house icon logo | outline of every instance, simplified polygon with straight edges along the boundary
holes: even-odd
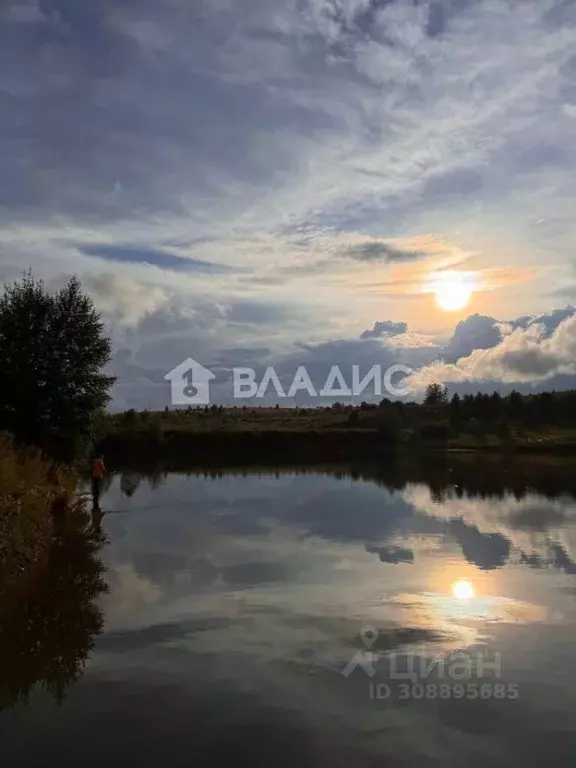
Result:
[[[216,377],[212,372],[193,359],[189,357],[166,374],[164,378],[171,382],[171,405],[207,405],[210,401],[210,381]]]

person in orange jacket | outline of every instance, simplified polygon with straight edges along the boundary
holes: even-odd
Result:
[[[93,509],[98,510],[99,508],[99,500],[103,482],[106,471],[102,455],[100,454],[94,456],[91,463],[91,476],[92,484],[91,482],[93,505]]]

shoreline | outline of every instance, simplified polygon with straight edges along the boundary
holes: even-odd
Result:
[[[376,430],[276,431],[243,431],[175,431],[158,434],[142,431],[109,433],[98,444],[98,448],[113,464],[118,464],[129,455],[131,459],[158,460],[184,459],[190,464],[249,464],[254,462],[273,465],[293,462],[300,463],[327,463],[337,461],[376,461],[393,457],[399,458],[415,456],[468,454],[488,456],[539,455],[576,456],[576,441],[549,438],[545,435],[535,438],[500,440],[492,435],[485,439],[462,436],[443,441],[414,439],[395,441],[388,440],[388,436]]]

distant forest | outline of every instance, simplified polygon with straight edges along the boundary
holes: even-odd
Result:
[[[576,426],[576,390],[545,392],[534,394],[524,394],[514,391],[507,395],[478,393],[460,396],[456,393],[451,396],[448,388],[438,384],[430,384],[422,403],[383,399],[378,404],[363,402],[357,405],[337,402],[327,406],[308,407],[256,406],[251,405],[227,406],[214,404],[202,407],[174,408],[165,407],[164,411],[137,411],[133,409],[109,415],[109,421],[117,426],[137,429],[168,421],[210,423],[217,417],[247,424],[251,422],[271,426],[286,425],[305,426],[305,417],[316,417],[317,426],[353,425],[375,427],[394,419],[393,414],[397,415],[401,424],[421,424],[427,422],[450,424],[454,429],[483,425],[487,430],[507,423],[530,426],[547,425]]]
[[[101,447],[116,454],[128,451],[145,452],[149,450],[172,454],[190,449],[195,458],[230,458],[247,452],[246,458],[265,459],[269,456],[325,460],[370,457],[385,449],[397,446],[443,447],[451,449],[532,449],[576,451],[576,390],[523,395],[515,391],[503,397],[499,394],[451,395],[443,385],[431,384],[422,403],[383,399],[377,404],[364,402],[358,405],[336,402],[329,406],[284,408],[278,405],[266,407],[213,405],[193,408],[166,408],[162,411],[132,410],[106,415]]]

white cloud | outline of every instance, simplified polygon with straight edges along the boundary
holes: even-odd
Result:
[[[454,363],[447,364],[440,360],[414,373],[407,382],[418,392],[432,382],[475,382],[490,381],[508,383],[542,381],[560,374],[576,374],[576,314],[562,321],[550,335],[546,337],[546,328],[541,322],[534,322],[523,328],[515,328],[505,335],[500,343],[487,349],[476,349],[469,356],[461,358]]]
[[[160,287],[132,280],[125,276],[118,276],[113,273],[103,273],[85,278],[84,285],[93,297],[99,311],[106,316],[114,318],[121,325],[134,326],[141,322],[146,316],[167,306],[171,295]]]

